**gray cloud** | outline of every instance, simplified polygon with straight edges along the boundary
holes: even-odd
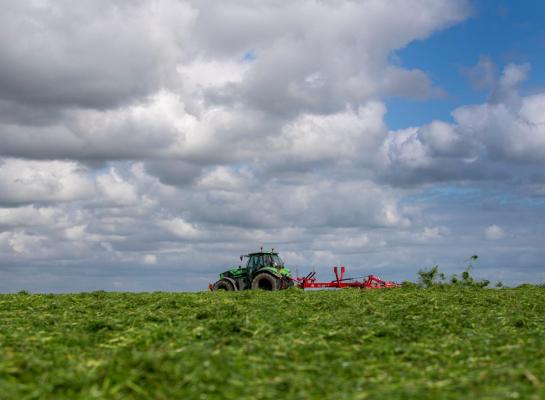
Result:
[[[252,49],[256,56],[243,81],[230,83],[221,94],[210,98],[230,103],[239,103],[285,116],[297,115],[301,111],[315,113],[332,113],[343,109],[347,103],[359,105],[380,94],[401,95],[423,98],[433,94],[434,90],[430,81],[422,71],[404,69],[387,65],[386,58],[392,50],[404,47],[411,39],[426,37],[438,28],[457,22],[467,16],[467,9],[464,4],[442,3],[423,1],[410,4],[400,1],[390,5],[400,11],[395,16],[377,1],[333,3],[309,3],[297,2],[285,7],[268,7],[241,11],[235,7],[214,5],[214,10],[197,23],[205,48],[211,47],[210,51],[224,51],[240,55]],[[243,45],[234,47],[225,42]]]
[[[3,156],[47,159],[108,160],[154,158],[205,159],[212,164],[235,158],[233,148],[239,149],[244,142],[275,134],[302,113],[316,114],[341,112],[348,105],[359,107],[382,94],[427,97],[435,90],[423,71],[407,70],[386,64],[389,52],[463,19],[469,13],[465,2],[421,0],[408,6],[404,1],[398,1],[396,16],[376,0],[336,4],[325,2],[296,2],[280,6],[274,2],[259,4],[237,2],[219,6],[208,2],[187,3],[165,0],[154,4],[127,2],[97,2],[75,6],[71,3],[8,3],[4,8],[0,47],[0,115],[5,115],[0,125],[4,145],[0,151]],[[250,51],[256,59],[246,61],[243,56]]]
[[[482,55],[475,66],[468,68],[463,68],[462,72],[466,74],[470,81],[473,87],[478,90],[488,90],[493,89],[496,84],[497,80],[498,73],[498,69],[496,65],[490,57]]]
[[[3,2],[0,35],[0,95],[3,99],[39,107],[45,104],[71,108],[76,107],[106,109],[133,101],[152,94],[165,85],[170,86],[175,78],[172,66],[179,57],[182,42],[186,39],[184,35],[196,12],[184,3],[166,0],[156,4],[124,1],[96,1],[77,4],[68,1],[54,2]]]

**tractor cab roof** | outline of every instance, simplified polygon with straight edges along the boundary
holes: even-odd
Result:
[[[259,255],[278,255],[278,252],[274,251],[266,252],[268,251],[262,251],[260,252],[250,253],[246,255],[243,256],[246,257],[247,257]]]
[[[258,252],[254,252],[243,255],[240,257],[247,257],[265,255],[274,255],[278,256],[278,252],[273,249],[270,251],[263,251],[263,248],[260,248],[262,249]]]

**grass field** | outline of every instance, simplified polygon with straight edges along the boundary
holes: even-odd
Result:
[[[545,399],[545,288],[527,286],[516,289],[484,289],[447,287],[427,289],[409,288],[375,291],[346,290],[305,292],[298,290],[279,292],[169,293],[132,294],[99,292],[69,295],[0,295],[0,399],[90,399],[94,398],[153,399],[408,399],[465,399],[478,398],[501,399]]]

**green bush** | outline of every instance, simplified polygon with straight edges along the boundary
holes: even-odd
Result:
[[[462,287],[482,288],[486,287],[490,284],[490,280],[476,280],[472,277],[470,272],[473,268],[472,261],[476,261],[478,259],[478,255],[473,255],[466,261],[471,261],[460,276],[456,275],[452,275],[448,281],[447,280],[445,274],[439,271],[439,267],[436,265],[428,269],[419,270],[418,273],[419,278],[418,282],[418,286],[425,288],[429,288],[435,286],[448,286],[446,285]]]

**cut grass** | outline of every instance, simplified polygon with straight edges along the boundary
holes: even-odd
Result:
[[[545,398],[545,289],[537,287],[496,290],[448,287],[429,289],[409,288],[371,291],[351,290],[304,292],[296,289],[280,292],[150,293],[140,294],[98,292],[69,295],[0,295],[0,399],[175,399],[376,399]]]

